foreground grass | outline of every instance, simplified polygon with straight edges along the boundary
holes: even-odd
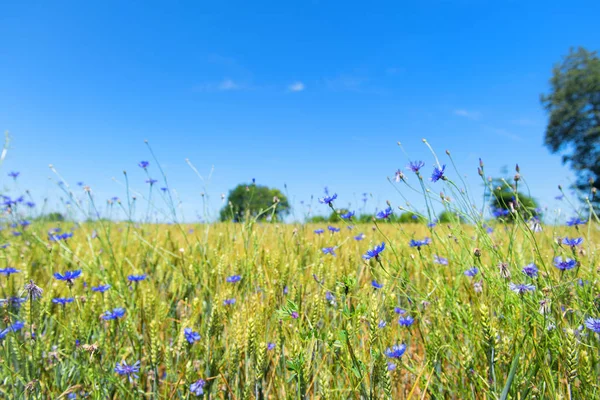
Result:
[[[3,267],[13,266],[21,272],[1,276],[3,329],[22,321],[22,330],[6,331],[0,346],[1,393],[7,398],[190,398],[201,392],[212,398],[332,399],[363,398],[597,398],[600,368],[598,335],[583,325],[587,317],[600,318],[598,238],[598,226],[547,227],[535,234],[526,224],[496,225],[491,233],[484,226],[441,225],[431,228],[416,224],[398,225],[383,223],[341,228],[333,234],[324,226],[268,224],[226,224],[187,226],[116,223],[62,224],[63,233],[72,229],[73,237],[49,242],[47,231],[57,225],[33,225],[21,230],[22,236],[3,238],[11,244],[0,251]],[[124,360],[129,366],[140,360],[138,377],[115,373],[115,366]],[[577,260],[577,267],[562,272],[553,265],[557,255]],[[81,276],[69,282],[57,279],[52,274],[81,269]],[[383,241],[387,248],[368,262],[361,256]],[[32,280],[44,291],[39,299],[22,289]],[[571,248],[556,239],[566,237],[583,237],[583,244]],[[534,285],[536,289],[519,294],[511,290],[510,283]],[[540,269],[537,277],[529,277],[520,270],[532,262]],[[430,237],[432,242],[419,248],[409,246],[409,240]],[[105,320],[106,312],[122,306],[125,315]],[[393,358],[394,344],[407,346],[401,357]],[[183,329],[187,328],[200,335],[189,342]],[[102,284],[112,285],[105,293],[91,290]],[[145,280],[131,281],[127,276],[147,274]],[[464,273],[473,266],[479,270],[473,278]],[[52,302],[57,298],[75,299],[63,305]],[[436,263],[435,255],[448,259],[447,265]],[[323,253],[322,248],[334,247],[335,256]],[[326,228],[321,236],[313,233],[316,228]]]

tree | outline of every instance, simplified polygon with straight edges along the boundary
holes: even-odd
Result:
[[[518,173],[515,178],[514,184],[509,185],[510,178],[502,179],[497,178],[492,180],[493,190],[491,200],[491,210],[493,216],[501,220],[511,222],[515,220],[519,215],[526,221],[534,217],[539,217],[540,214],[537,202],[534,198],[518,191]]]
[[[581,47],[576,50],[571,49],[569,55],[565,57],[562,63],[555,66],[553,70],[553,75],[550,81],[551,88],[549,95],[541,95],[541,101],[544,107],[549,114],[549,121],[546,129],[545,144],[554,153],[568,151],[563,157],[563,163],[569,163],[576,172],[578,179],[575,185],[581,190],[588,190],[597,191],[600,187],[600,60],[595,52],[590,52]],[[600,199],[595,198],[597,205]]]
[[[465,218],[458,213],[447,210],[444,210],[439,214],[438,218],[438,222],[441,223],[464,223]]]
[[[238,222],[251,218],[266,219],[272,216],[275,220],[280,220],[290,212],[290,206],[287,197],[278,189],[260,185],[250,184],[239,184],[229,192],[226,206],[220,212],[220,221],[226,221],[231,220]]]

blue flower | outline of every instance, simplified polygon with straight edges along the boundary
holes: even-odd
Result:
[[[275,343],[269,342],[267,345],[267,350],[272,351],[270,350],[274,350],[276,346]]]
[[[565,195],[560,194],[562,195],[559,195],[555,196],[555,199],[561,201],[559,200],[563,200],[564,196]]]
[[[128,276],[128,280],[132,282],[137,282],[145,280],[147,278],[147,274],[143,274],[141,275],[130,275]]]
[[[372,285],[375,289],[379,289],[383,288],[384,285],[379,283],[375,280],[373,280],[371,284],[372,284]]]
[[[382,241],[381,245],[376,246],[371,250],[367,250],[367,254],[363,255],[363,259],[368,260],[372,258],[378,258],[380,253],[385,249],[385,243],[383,242]]]
[[[378,328],[382,329],[383,328],[387,325],[386,321],[382,320],[380,320],[378,324]]]
[[[360,235],[354,236],[354,238],[356,241],[360,241],[364,239],[365,237],[366,236],[362,233],[358,234]]]
[[[570,218],[566,223],[567,226],[576,226],[581,225],[587,223],[587,220],[583,220],[577,217]]]
[[[204,393],[204,387],[206,383],[203,379],[199,379],[190,385],[190,392],[196,395],[197,396],[202,396]]]
[[[335,249],[334,247],[326,247],[322,249],[322,252],[325,254],[329,254],[333,256],[336,256]]]
[[[327,291],[325,295],[326,300],[331,304],[334,305],[336,302],[335,296],[329,291]]]
[[[537,277],[538,273],[538,269],[534,262],[523,267],[522,272],[526,275],[531,278]]]
[[[81,274],[81,270],[77,270],[73,271],[67,271],[63,274],[57,272],[52,275],[58,280],[62,280],[67,282],[67,284],[72,284],[74,279],[78,278]]]
[[[507,209],[497,208],[496,209],[492,211],[492,215],[496,218],[500,218],[508,215],[511,212]]]
[[[427,237],[422,240],[413,240],[415,239],[410,240],[409,245],[411,247],[416,247],[419,249],[423,246],[428,245],[431,243],[431,239]]]
[[[396,344],[390,349],[391,348],[386,349],[385,353],[388,358],[394,358],[398,359],[402,357],[406,350],[406,346],[407,345],[403,344],[398,345]]]
[[[509,285],[509,289],[514,292],[520,295],[522,295],[529,291],[533,291],[535,290],[535,286],[531,284],[516,284],[511,282]]]
[[[122,363],[117,363],[114,370],[116,372],[120,375],[124,375],[128,377],[131,382],[134,378],[138,378],[140,377],[136,374],[140,371],[140,361],[138,361],[134,364],[133,365],[129,365],[124,361],[120,362]]]
[[[435,166],[433,172],[431,176],[431,181],[435,183],[436,182],[441,179],[446,179],[444,175],[445,166],[444,164],[441,168],[441,169],[437,166]]]
[[[102,319],[107,320],[116,320],[123,317],[125,314],[125,309],[121,307],[117,308],[116,308],[111,311],[107,311],[102,315]]]
[[[414,322],[414,318],[409,315],[405,315],[407,316],[400,317],[398,320],[398,324],[402,326],[408,327],[412,325]]]
[[[184,334],[186,339],[188,342],[188,343],[192,344],[195,342],[200,340],[201,338],[200,334],[197,332],[192,331],[192,329],[190,328],[185,328],[184,330]]]
[[[139,165],[140,168],[147,169],[149,165],[149,162],[147,161],[140,161],[138,165]]]
[[[560,270],[564,271],[565,270],[569,270],[575,268],[578,262],[572,259],[568,258],[563,259],[562,257],[556,257],[554,260],[554,266]]]
[[[103,293],[110,289],[111,285],[107,284],[103,285],[101,285],[94,287],[92,287],[92,291],[97,292]]]
[[[333,233],[341,231],[339,230],[341,229],[336,227],[330,226],[328,226],[328,230]]]
[[[227,277],[226,280],[229,283],[234,283],[238,282],[242,279],[240,275],[234,275]]]
[[[318,229],[314,230],[314,233],[318,235],[323,234],[324,232],[324,230],[322,229]]]
[[[8,173],[8,176],[16,180],[17,178],[20,174],[20,172],[12,171]]]
[[[322,198],[319,198],[319,202],[323,204],[331,205],[332,202],[337,198],[337,194],[333,194],[332,196],[327,195]]]
[[[27,297],[20,298],[22,297],[12,296],[6,299],[0,299],[0,306],[6,304],[11,305],[18,308],[23,303],[27,301]]]
[[[402,315],[406,313],[406,310],[403,309],[399,307],[395,307],[394,311],[397,315],[398,314]]]
[[[413,161],[415,162],[410,162],[406,167],[415,173],[419,173],[419,170],[426,164],[422,161]]]
[[[376,218],[381,219],[386,219],[390,217],[393,212],[391,206],[386,209],[382,211],[380,211],[376,214]]]
[[[434,260],[434,263],[442,265],[448,265],[448,259],[437,255],[435,255],[433,256]]]
[[[6,267],[8,268],[0,269],[0,274],[4,274],[8,277],[12,274],[21,272],[18,270],[12,267]]]
[[[397,367],[395,363],[391,362],[388,362],[387,365],[387,370],[390,371],[394,371],[396,368]]]
[[[157,184],[157,180],[155,179],[150,178],[146,180],[146,183],[150,184],[151,186],[155,184],[156,182]]]
[[[26,206],[30,208],[34,208],[35,207],[35,203],[30,201],[29,201],[25,203]]]
[[[585,324],[587,328],[595,332],[596,333],[600,333],[600,318],[594,318],[590,317],[585,320]]]
[[[24,322],[18,321],[17,321],[10,325],[6,328],[4,330],[0,331],[0,340],[5,338],[7,334],[11,332],[15,332],[20,330],[25,326]]]
[[[61,306],[65,306],[68,303],[70,303],[74,301],[74,299],[72,298],[53,298],[52,301],[53,303],[63,305]]]
[[[469,277],[473,277],[477,275],[479,271],[477,267],[473,266],[472,268],[468,269],[464,272],[464,276],[465,275]]]
[[[567,237],[564,237],[561,243],[572,247],[575,247],[579,245],[583,242],[583,238],[573,238],[571,239]]]
[[[223,300],[223,304],[226,306],[228,305],[232,305],[236,303],[236,299],[234,298],[229,298],[231,299],[227,299]]]
[[[345,220],[350,220],[355,214],[355,212],[351,211],[349,211],[345,213],[340,215],[341,218]]]

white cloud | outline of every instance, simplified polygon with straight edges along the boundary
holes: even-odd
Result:
[[[247,89],[246,85],[240,83],[233,80],[229,78],[226,78],[219,82],[209,82],[194,86],[194,91],[205,92],[228,91]]]
[[[225,79],[219,84],[218,89],[223,91],[240,89],[240,86],[232,80],[230,79]]]
[[[464,109],[456,109],[455,111],[454,109],[454,114],[458,116],[467,118],[473,120],[477,120],[481,117],[481,113],[480,113],[476,111],[471,111]]]
[[[302,82],[298,81],[293,83],[288,86],[288,90],[292,92],[300,92],[305,90],[305,84]]]

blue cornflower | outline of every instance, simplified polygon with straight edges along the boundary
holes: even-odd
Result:
[[[398,324],[402,326],[408,327],[412,325],[414,322],[414,318],[409,315],[405,315],[407,316],[403,316],[398,319]]]
[[[314,230],[314,233],[318,235],[323,234],[324,232],[324,230],[322,229],[318,229]]]
[[[102,315],[102,319],[107,320],[116,320],[123,317],[125,314],[125,309],[121,307],[117,307],[119,308],[116,308],[111,311],[107,311]]]
[[[0,340],[4,339],[8,333],[13,332],[15,332],[20,330],[24,327],[25,323],[21,321],[17,321],[10,325],[6,328],[4,330],[0,331]]]
[[[65,306],[68,303],[70,303],[74,301],[74,299],[72,298],[53,298],[52,301],[53,303],[63,305],[61,306]]]
[[[328,225],[328,230],[333,233],[341,231],[340,230],[340,228],[334,227],[330,225],[329,227]]]
[[[151,186],[155,184],[156,182],[157,184],[157,180],[155,179],[150,178],[146,180],[146,183],[150,184]]]
[[[371,250],[367,250],[367,254],[363,255],[363,259],[368,260],[372,258],[374,258],[378,259],[379,255],[385,248],[385,243],[383,242],[382,241],[381,245],[376,246]]]
[[[437,166],[435,166],[433,172],[431,176],[431,181],[435,183],[436,182],[441,179],[444,180],[446,179],[444,175],[445,166],[444,164],[441,168],[441,169]]]
[[[380,320],[378,324],[378,328],[382,329],[382,328],[386,327],[387,324],[386,321],[382,320]]]
[[[232,305],[236,303],[236,299],[235,298],[231,298],[229,299],[225,299],[223,302],[223,303],[225,306],[230,305]]]
[[[413,161],[415,162],[410,162],[406,167],[415,173],[419,173],[419,170],[426,164],[422,161]]]
[[[406,313],[406,310],[403,309],[399,307],[395,307],[394,310],[395,313],[398,314],[402,315]]]
[[[436,226],[436,222],[429,222],[427,225],[428,228],[434,228]]]
[[[298,319],[299,317],[299,313],[296,311],[292,311],[290,315],[293,319]]]
[[[564,196],[565,195],[560,194],[562,195],[559,195],[555,196],[555,199],[561,201],[559,200],[563,200]]]
[[[13,236],[17,237],[22,235],[22,232],[14,231],[12,233]]]
[[[323,204],[331,205],[332,202],[337,198],[337,194],[333,194],[332,196],[327,195],[322,198],[319,198],[319,202]]]
[[[565,258],[563,261],[563,258],[559,256],[554,259],[554,266],[560,270],[564,271],[565,270],[569,270],[575,268],[577,264],[577,261],[569,258]]]
[[[388,362],[387,365],[387,370],[390,371],[394,371],[396,368],[397,367],[395,363],[391,362]]]
[[[336,256],[335,249],[334,247],[326,247],[322,249],[322,252],[325,254],[329,254],[333,256]]]
[[[110,289],[111,285],[107,284],[103,285],[101,285],[94,287],[92,287],[92,291],[97,292],[103,293]]]
[[[6,267],[8,268],[0,269],[0,274],[4,274],[8,277],[12,274],[21,272],[18,270],[12,267]]]
[[[511,212],[507,209],[497,208],[496,209],[492,211],[492,215],[496,218],[500,218],[508,215]]]
[[[600,333],[600,318],[594,318],[590,317],[585,320],[585,324],[587,328],[595,332],[596,333]]]
[[[581,225],[587,223],[587,220],[583,220],[577,217],[570,218],[566,223],[567,226],[576,226]]]
[[[520,295],[522,295],[529,291],[533,291],[535,290],[535,286],[531,284],[526,284],[522,283],[520,284],[516,284],[511,282],[509,285],[509,289],[514,292]]]
[[[184,334],[186,339],[188,342],[188,343],[192,344],[195,342],[200,340],[201,338],[200,334],[197,332],[192,331],[192,329],[190,328],[185,328],[184,330]]]
[[[165,193],[169,190],[168,189],[167,187],[162,187],[159,189]]]
[[[140,161],[138,165],[140,165],[138,166],[144,169],[147,169],[149,165],[149,162],[147,161]]]
[[[345,220],[350,220],[355,214],[355,212],[353,211],[349,211],[345,213],[340,215],[341,218]]]
[[[238,282],[242,279],[240,275],[234,275],[227,277],[226,280],[229,283],[234,283]]]
[[[372,284],[372,285],[375,289],[379,289],[383,288],[384,285],[379,283],[375,280],[373,280],[371,284]]]
[[[0,245],[0,248],[5,249],[10,246],[10,243],[7,243]]]
[[[140,361],[134,362],[136,363],[132,365],[128,365],[125,361],[120,362],[122,363],[117,363],[114,370],[116,372],[120,375],[124,375],[128,377],[131,382],[134,378],[138,378],[140,377],[136,374],[140,371]]]
[[[8,173],[8,176],[16,180],[16,179],[20,174],[20,172],[12,171]]]
[[[378,219],[386,219],[390,217],[393,212],[391,206],[386,209],[382,211],[377,212],[376,217]]]
[[[406,345],[404,344],[399,344],[401,345],[396,344],[390,349],[391,348],[386,349],[385,353],[387,357],[392,358],[396,358],[398,359],[402,357],[406,350]]]
[[[360,233],[359,235],[355,236],[354,235],[354,239],[357,241],[360,241],[364,239],[365,237],[364,233]]]
[[[137,282],[145,280],[147,278],[147,274],[143,274],[141,275],[130,275],[128,276],[128,280],[132,282]]]
[[[575,247],[579,245],[583,242],[583,238],[573,238],[571,239],[567,237],[564,237],[561,243],[572,247]]]
[[[276,346],[275,343],[269,342],[267,345],[267,350],[272,351],[270,350],[274,350]]]
[[[27,297],[22,297],[12,296],[6,299],[0,299],[0,306],[6,304],[11,305],[15,307],[20,307],[21,304],[27,301]]]
[[[73,284],[73,280],[77,278],[81,275],[81,270],[77,270],[73,271],[67,271],[63,274],[57,272],[52,275],[58,280],[62,280],[67,282],[67,284],[71,285]]]
[[[411,247],[416,247],[419,249],[423,246],[428,245],[431,243],[431,239],[428,237],[427,237],[422,240],[413,240],[415,239],[410,240],[409,245]]]
[[[526,275],[531,278],[537,277],[538,273],[538,269],[534,262],[523,267],[522,272]]]
[[[330,304],[335,305],[336,301],[335,296],[329,291],[327,291],[325,295],[326,300],[330,303]]]
[[[464,276],[465,275],[469,277],[473,277],[477,275],[479,271],[477,267],[473,266],[472,268],[468,269],[464,272]]]
[[[34,202],[30,201],[29,201],[25,203],[26,206],[30,208],[34,208],[36,204]]]
[[[442,265],[448,265],[448,259],[437,255],[435,255],[433,256],[434,260],[434,263]]]
[[[190,385],[190,392],[196,395],[197,396],[202,396],[204,393],[204,387],[206,383],[203,379],[199,379]]]

